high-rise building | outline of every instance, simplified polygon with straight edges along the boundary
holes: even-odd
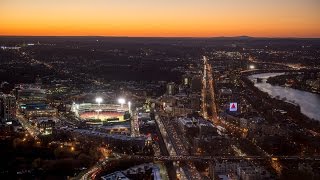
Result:
[[[12,121],[16,116],[16,98],[14,96],[5,94],[0,94],[0,120],[3,122]]]
[[[173,82],[171,82],[167,84],[167,94],[170,95],[174,95],[175,93],[175,83]]]
[[[191,82],[191,78],[192,79],[190,75],[191,74],[186,74],[182,76],[182,85],[186,86],[190,86]]]
[[[202,77],[200,75],[197,75],[193,76],[193,77],[191,81],[191,87],[192,91],[196,92],[200,92],[202,88]]]

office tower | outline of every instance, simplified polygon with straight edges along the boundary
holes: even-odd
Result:
[[[12,121],[16,116],[16,98],[14,96],[5,94],[0,94],[0,118],[2,122]]]

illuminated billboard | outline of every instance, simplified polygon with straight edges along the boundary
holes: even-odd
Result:
[[[236,112],[237,110],[237,103],[236,102],[232,102],[231,104],[230,102],[229,111],[232,112]]]

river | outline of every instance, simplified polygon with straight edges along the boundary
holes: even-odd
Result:
[[[298,104],[299,104],[301,108],[301,112],[310,118],[320,121],[320,95],[318,94],[308,92],[295,89],[286,87],[278,86],[274,86],[268,83],[266,83],[267,78],[276,76],[284,74],[285,73],[265,73],[261,74],[255,74],[248,77],[250,80],[254,82],[255,86],[259,88],[262,91],[267,92],[270,96],[275,97],[279,95],[280,99],[285,98],[289,101],[293,101]],[[261,83],[257,83],[257,78],[261,78],[263,79]]]

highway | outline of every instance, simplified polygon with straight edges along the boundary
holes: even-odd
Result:
[[[269,62],[257,61],[253,58],[251,57],[247,60],[249,60],[249,62],[257,64],[267,64],[274,65],[285,66],[289,68],[296,69],[294,70],[299,70],[305,68],[306,68],[306,67],[300,64],[295,64],[283,63]]]
[[[267,160],[271,159],[276,162],[280,160],[291,160],[296,161],[294,160],[315,161],[320,161],[320,156],[272,156],[268,157],[262,156],[180,156],[176,155],[176,156],[172,155],[168,156],[157,156],[151,157],[153,156],[125,155],[115,155],[115,158],[105,158],[104,160],[97,162],[94,166],[80,174],[74,179],[80,179],[84,180],[91,179],[95,179],[96,175],[110,163],[110,161],[117,160],[133,160],[131,161],[140,160],[138,161],[144,160],[147,162],[171,161],[178,162],[184,162],[187,164],[181,168],[177,167],[178,172],[180,179],[201,179],[201,177],[195,176],[191,173],[198,170],[196,170],[192,162],[193,161],[213,161],[219,160],[217,161],[230,160],[247,160],[251,161],[256,160]]]
[[[320,156],[272,156],[268,157],[264,156],[188,156],[190,155],[184,156],[178,156],[180,155],[172,156],[150,156],[130,155],[132,156],[128,155],[127,156],[123,156],[119,159],[133,160],[160,161],[177,161],[182,162],[187,161],[185,162],[200,161],[212,161],[219,160],[217,161],[224,160],[268,160],[271,158],[279,160],[294,160],[315,161],[320,161]]]
[[[78,179],[84,180],[95,179],[97,174],[101,172],[104,167],[110,163],[110,161],[119,160],[119,159],[123,159],[121,155],[115,154],[115,157],[113,158],[108,157],[101,160],[94,165],[94,166],[87,170],[79,174],[77,177],[71,179],[77,180]]]
[[[157,116],[157,122],[161,131],[164,133],[162,133],[163,139],[164,139],[167,146],[167,148],[170,154],[170,156],[174,157],[177,155],[181,155],[187,158],[189,154],[185,145],[186,144],[180,136],[181,135],[177,133],[176,128],[173,124],[171,119],[170,118],[165,116],[161,116],[161,117]],[[186,164],[181,166],[181,168],[178,168],[176,164],[177,171],[178,177],[180,174],[180,178],[183,179],[187,178],[188,179],[201,179],[201,175],[200,174],[197,170],[192,162],[187,162]]]
[[[163,124],[161,119],[160,119],[158,115],[157,114],[155,119],[161,134],[162,138],[163,139],[167,150],[169,154],[169,156],[175,156],[177,155],[176,151],[173,146],[170,138],[169,137],[167,132]],[[173,164],[176,172],[177,178],[177,179],[181,178],[185,178],[186,180],[186,176],[184,172],[182,171],[181,173],[179,166],[175,163]]]

